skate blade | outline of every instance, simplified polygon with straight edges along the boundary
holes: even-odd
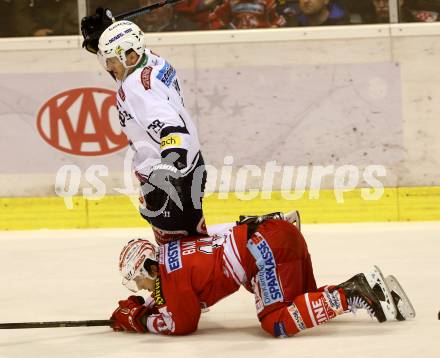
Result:
[[[373,271],[365,275],[371,288],[374,290],[374,288],[377,284],[384,297],[380,297],[380,303],[385,315],[387,320],[395,320],[397,315],[397,310],[393,299],[390,291],[387,285],[384,277],[381,271],[377,266],[373,266]]]
[[[415,310],[409,299],[396,277],[392,275],[386,276],[386,282],[392,294],[396,308],[397,308],[397,313],[396,320],[405,320],[414,319],[416,315]],[[398,299],[393,295],[393,291],[396,295],[397,293]]]

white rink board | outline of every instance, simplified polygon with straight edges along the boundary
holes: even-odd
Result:
[[[105,357],[110,358],[141,357],[266,357],[319,357],[328,356],[361,357],[432,358],[440,356],[440,323],[437,319],[437,313],[440,309],[440,264],[440,222],[419,223],[305,225],[303,229],[313,260],[318,285],[341,282],[357,272],[374,264],[379,265],[385,274],[392,273],[397,276],[412,300],[417,312],[416,321],[377,323],[362,313],[345,315],[324,325],[288,339],[280,340],[269,337],[260,329],[255,314],[252,296],[243,290],[224,300],[202,316],[198,333],[183,337],[161,337],[153,335],[115,333],[104,327],[18,330],[0,330],[0,358],[44,357],[49,358]],[[0,303],[0,322],[107,319],[119,300],[130,294],[120,283],[117,265],[119,250],[130,237],[150,235],[148,231],[137,229],[7,232],[0,233],[2,248],[0,252],[0,278],[2,285]]]
[[[440,86],[438,66],[440,59],[440,24],[377,25],[303,29],[299,28],[245,31],[228,31],[148,35],[148,45],[170,61],[180,74],[188,107],[198,126],[203,153],[207,163],[220,168],[226,155],[235,156],[234,169],[246,164],[255,164],[262,168],[269,161],[277,160],[279,165],[354,165],[360,168],[373,164],[386,166],[388,176],[382,180],[385,186],[440,186],[440,147],[438,114],[440,110]],[[110,175],[102,179],[109,188],[120,187],[123,151],[100,157],[82,158],[58,151],[46,143],[36,131],[36,116],[42,105],[59,93],[77,86],[111,88],[111,82],[93,56],[80,48],[80,38],[75,36],[37,39],[0,39],[0,117],[3,136],[0,145],[3,171],[0,175],[0,196],[50,196],[54,194],[56,170],[63,164],[78,164],[83,171],[90,163],[109,165]],[[249,179],[247,188],[261,187],[261,177]],[[30,143],[35,151],[33,156],[22,143]],[[331,179],[323,183],[323,188],[331,188]],[[274,191],[280,188],[279,181],[274,183]],[[20,173],[20,181],[10,180]]]

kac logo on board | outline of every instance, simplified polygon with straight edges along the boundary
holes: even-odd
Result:
[[[39,110],[37,118],[37,127],[40,134],[45,141],[53,147],[59,150],[70,154],[84,156],[98,156],[115,152],[123,148],[128,144],[126,136],[121,131],[116,106],[116,92],[107,89],[97,88],[76,88],[57,94],[46,102]]]

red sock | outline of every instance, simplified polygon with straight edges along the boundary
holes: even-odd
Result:
[[[304,294],[295,298],[292,304],[272,312],[263,318],[261,322],[263,329],[277,337],[282,336],[291,336],[303,330],[317,326],[343,313],[348,310],[345,294],[341,288],[332,292],[325,290],[322,292],[313,292]]]

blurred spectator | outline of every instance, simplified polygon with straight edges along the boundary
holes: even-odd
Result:
[[[435,11],[422,10],[422,2],[406,0],[399,0],[399,22],[429,22],[438,21],[439,17],[439,13]],[[389,4],[388,0],[372,0],[375,12],[374,22],[379,23],[389,23]]]
[[[200,0],[198,1],[183,1],[173,6],[165,6],[146,14],[130,19],[137,24],[145,32],[176,31],[195,30],[202,29],[204,25],[207,28],[209,10],[208,12]],[[95,13],[96,8],[101,7],[110,9],[114,16],[145,6],[159,2],[161,0],[127,0],[123,1],[115,0],[89,0],[87,9],[89,15]],[[209,0],[214,8],[217,0]],[[179,7],[180,12],[176,11]]]
[[[413,15],[418,21],[425,22],[432,22],[440,20],[440,0],[408,0],[408,7],[410,8]]]
[[[333,25],[340,25],[349,24],[348,14],[342,5],[330,0],[299,0],[300,13],[298,17],[298,22],[299,26],[310,26]]]
[[[242,29],[261,28],[280,27],[286,25],[286,20],[276,12],[276,5],[275,0],[224,0],[222,4],[216,7],[210,16],[210,29]]]
[[[78,19],[78,9],[77,0],[12,0],[12,9],[16,28],[15,28],[17,36],[36,36],[59,35],[74,35],[79,34]]]
[[[440,12],[440,0],[408,0],[410,8],[416,10],[422,10]]]
[[[132,20],[145,32],[154,32],[175,31],[179,30],[178,20],[175,15],[173,6],[163,6],[163,7],[144,15],[138,17]],[[158,0],[138,0],[139,7],[147,6],[158,2]]]
[[[286,21],[286,22],[285,26],[290,27],[298,26],[299,4],[298,5],[299,0],[277,0],[276,12],[280,15],[282,15]]]
[[[374,22],[375,12],[374,7],[371,0],[359,0],[355,1],[351,0],[337,0],[337,2],[341,4],[346,10],[348,14],[349,18],[349,24],[366,24]]]
[[[217,5],[222,3],[222,0],[187,0],[181,2],[174,5],[175,12],[179,18],[179,25],[182,30],[205,30],[209,29],[209,15],[214,9]]]
[[[16,36],[15,29],[11,20],[13,17],[12,0],[0,0],[0,37],[3,37]]]
[[[87,0],[87,15],[94,14],[97,8],[100,7],[107,9],[110,9],[113,15],[117,15],[139,8],[139,0],[126,0],[122,1],[118,0]]]

